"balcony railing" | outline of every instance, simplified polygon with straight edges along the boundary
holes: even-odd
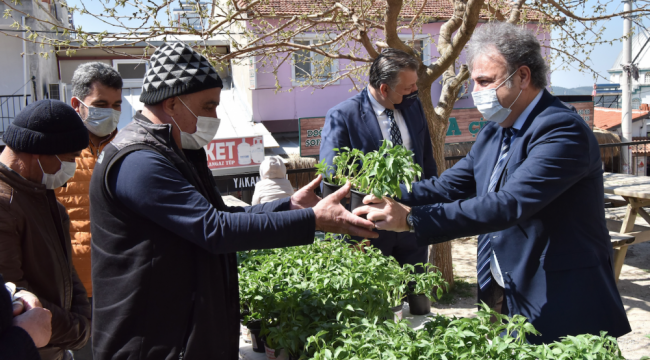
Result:
[[[31,94],[26,96],[22,95],[0,95],[0,135],[4,132],[7,127],[13,120],[18,113],[29,103]]]

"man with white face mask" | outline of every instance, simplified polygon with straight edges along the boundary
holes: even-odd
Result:
[[[15,118],[2,136],[6,146],[0,157],[0,270],[5,280],[11,282],[33,294],[22,298],[31,307],[41,306],[52,313],[52,335],[49,343],[38,350],[43,360],[70,359],[71,355],[66,350],[74,350],[82,348],[88,340],[90,333],[90,306],[86,292],[73,266],[68,216],[65,209],[56,199],[54,190],[63,185],[75,174],[76,160],[88,143],[88,133],[78,114],[70,106],[55,100],[41,100],[28,105]]]
[[[89,189],[91,177],[98,157],[105,145],[112,141],[116,134],[121,111],[123,81],[118,72],[110,65],[99,62],[91,62],[80,65],[75,71],[72,78],[72,97],[70,104],[77,111],[88,131],[89,141],[87,146],[76,160],[76,171],[65,187],[60,187],[55,191],[59,202],[65,206],[70,217],[70,235],[72,243],[72,260],[76,270],[89,296],[92,297],[91,265],[91,247]]]
[[[535,35],[524,28],[505,23],[490,23],[477,28],[468,45],[468,63],[475,86],[472,94],[477,108],[489,123],[481,130],[469,154],[436,180],[415,183],[412,193],[403,196],[400,203],[387,199],[364,199],[369,206],[358,209],[355,214],[368,213],[368,219],[376,221],[377,229],[414,232],[421,244],[434,244],[465,236],[480,234],[477,252],[477,277],[478,297],[499,313],[525,316],[542,335],[526,337],[532,344],[547,343],[568,335],[589,334],[599,335],[602,330],[616,338],[631,331],[614,278],[612,266],[612,249],[603,211],[603,172],[598,144],[591,130],[580,116],[546,91],[548,68]]]
[[[316,229],[374,238],[373,224],[346,211],[339,201],[350,191],[348,186],[320,202],[314,191],[319,186],[320,178],[288,198],[246,208],[226,206],[217,189],[203,147],[214,138],[219,124],[216,111],[223,85],[215,69],[205,57],[183,43],[163,44],[152,56],[150,69],[146,75],[140,100],[146,105],[100,154],[91,183],[90,194],[92,235],[93,320],[93,355],[95,360],[122,358],[235,360],[239,358],[239,308],[236,251],[302,245],[313,242]]]

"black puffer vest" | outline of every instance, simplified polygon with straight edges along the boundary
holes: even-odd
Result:
[[[213,255],[157,225],[143,216],[122,205],[110,192],[107,186],[107,175],[115,163],[131,152],[142,150],[153,150],[167,158],[199,192],[219,210],[227,210],[209,170],[204,150],[180,151],[173,141],[170,125],[155,125],[138,113],[133,121],[123,129],[99,156],[90,185],[92,241],[92,278],[94,286],[93,341],[94,359],[218,359],[223,360],[238,359],[239,328],[239,307],[236,260],[236,254]]]

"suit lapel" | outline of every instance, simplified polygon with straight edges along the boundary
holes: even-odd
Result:
[[[365,152],[369,152],[374,150],[378,150],[383,140],[383,136],[380,129],[378,121],[373,108],[370,102],[369,98],[370,94],[369,95],[368,91],[366,87],[362,92],[361,101],[361,118],[367,129],[372,139],[372,144],[374,147],[374,149],[369,149]]]
[[[542,96],[537,104],[530,113],[521,129],[518,131],[513,143],[506,157],[504,165],[499,176],[500,179],[497,186],[497,190],[499,188],[501,183],[502,177],[510,159],[515,152],[514,150],[522,146],[522,142],[520,140],[526,132],[536,117],[554,101],[554,97],[544,89]]]

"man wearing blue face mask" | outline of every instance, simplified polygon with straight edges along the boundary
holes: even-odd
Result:
[[[427,122],[417,93],[418,63],[413,57],[402,51],[394,49],[385,49],[372,63],[369,73],[369,85],[360,93],[336,106],[328,111],[321,138],[320,157],[331,166],[337,150],[343,147],[354,148],[367,152],[378,150],[384,139],[389,140],[395,145],[401,145],[414,152],[414,161],[423,168],[423,180],[437,176],[437,168],[433,153]],[[379,238],[371,241],[372,245],[380,249],[384,255],[394,257],[401,264],[414,264],[427,262],[428,247],[424,245],[417,245],[415,236],[409,233],[399,234],[388,232],[381,232]]]
[[[91,62],[80,65],[75,71],[72,78],[72,98],[70,103],[79,115],[88,131],[89,143],[76,161],[77,165],[74,176],[68,181],[66,186],[56,189],[57,198],[66,208],[69,214],[71,222],[69,231],[71,237],[73,254],[72,259],[79,276],[86,289],[88,296],[92,298],[91,264],[90,245],[91,241],[90,224],[89,184],[98,157],[104,147],[115,137],[121,112],[122,94],[123,81],[118,72],[110,65],[99,62]]]
[[[86,292],[73,266],[68,216],[65,209],[56,199],[54,190],[65,184],[75,173],[76,165],[75,161],[88,143],[88,134],[81,119],[70,106],[55,100],[41,100],[28,105],[15,118],[2,136],[6,146],[0,157],[0,273],[9,281],[33,294],[22,298],[30,307],[43,307],[51,312],[52,335],[49,343],[39,349],[42,360],[72,359],[69,350],[81,349],[87,342],[90,334],[90,306]]]
[[[420,244],[434,244],[469,235],[479,235],[477,254],[478,297],[496,311],[511,316],[517,314],[525,316],[542,335],[527,338],[532,344],[547,343],[568,335],[589,334],[599,335],[602,330],[616,338],[631,331],[615,281],[612,265],[612,248],[604,217],[603,198],[603,172],[598,144],[591,130],[580,116],[546,91],[548,68],[535,35],[527,29],[506,23],[490,23],[477,28],[468,45],[468,63],[475,85],[473,95],[476,106],[489,123],[481,130],[469,154],[435,181],[424,181],[413,184],[413,192],[403,196],[400,204],[390,199],[364,199],[368,206],[357,209],[356,214],[367,214],[368,219],[375,221],[378,229],[414,232]]]
[[[302,245],[314,242],[315,229],[371,237],[372,222],[354,216],[339,204],[350,186],[321,201],[313,191],[319,184],[320,178],[288,198],[250,207],[230,207],[225,205],[208,166],[204,146],[214,138],[219,125],[217,112],[223,83],[208,59],[184,43],[162,44],[152,56],[140,99],[144,106],[99,156],[90,187],[92,240],[93,320],[93,355],[95,360],[122,358],[235,360],[239,358],[239,301],[236,251]]]
[[[57,199],[65,206],[70,218],[70,235],[72,243],[72,261],[92,303],[91,258],[91,235],[89,193],[90,180],[98,157],[104,147],[116,136],[121,110],[123,81],[118,72],[110,65],[100,62],[90,62],[80,65],[75,71],[72,78],[72,97],[70,103],[81,118],[88,131],[89,139],[88,145],[76,160],[77,167],[73,177],[68,181],[66,187],[61,187],[56,190]],[[75,353],[75,357],[79,359],[88,358],[91,351],[89,342],[85,348]]]

